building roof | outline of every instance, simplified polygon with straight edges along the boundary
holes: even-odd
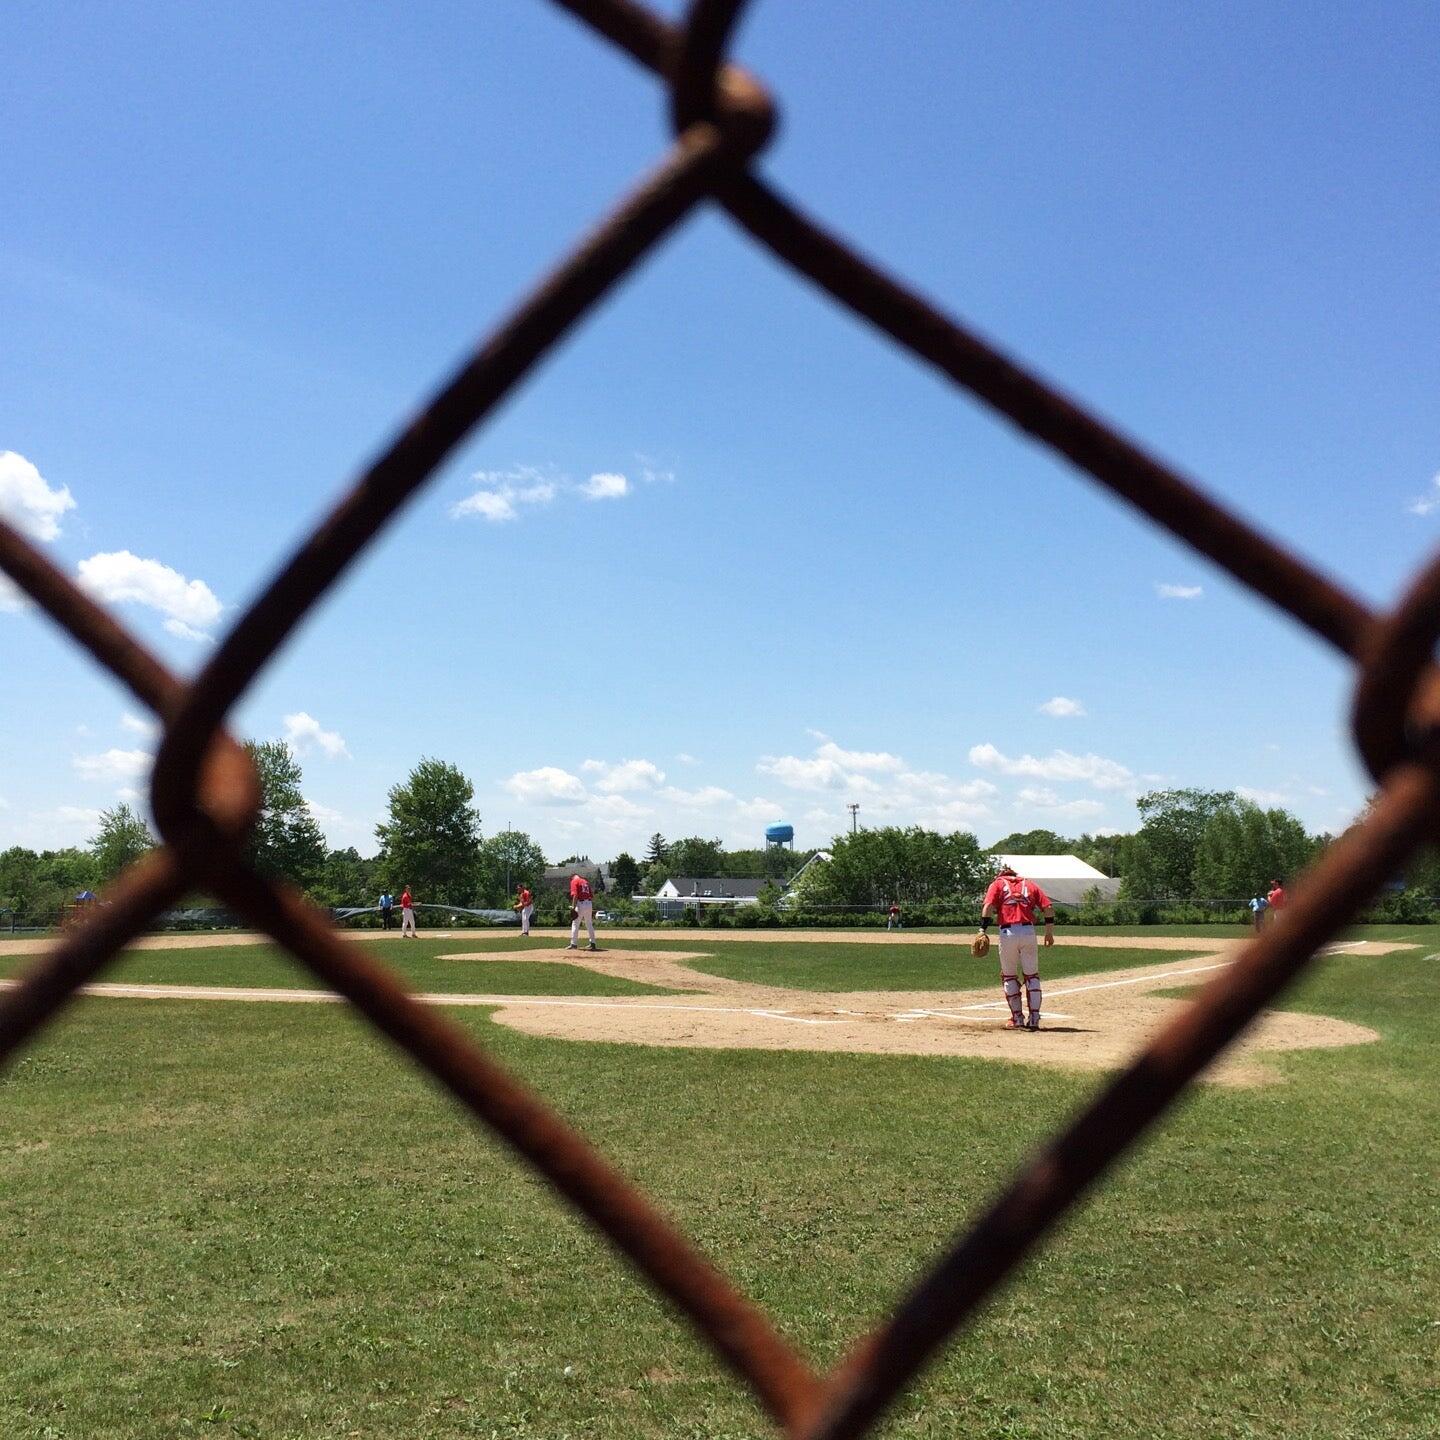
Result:
[[[995,857],[997,864],[1009,864],[1020,877],[1034,881],[1041,886],[1052,901],[1063,904],[1080,904],[1093,891],[1098,891],[1103,899],[1112,900],[1118,896],[1121,881],[1104,876],[1101,871],[1072,855],[1049,856],[1029,855],[1001,855]]]
[[[673,876],[669,880],[681,898],[694,895],[717,897],[756,898],[765,886],[773,882],[761,877],[695,877]]]
[[[1042,883],[1047,879],[1081,879],[1100,880],[1108,878],[1099,870],[1073,855],[997,855],[997,862],[1010,865],[1023,877],[1032,878]]]

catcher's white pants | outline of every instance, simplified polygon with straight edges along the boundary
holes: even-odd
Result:
[[[412,936],[416,934],[415,914],[412,908],[407,907],[402,909],[402,917],[401,932],[402,938],[407,932]]]
[[[576,903],[576,918],[572,920],[569,943],[573,946],[578,944],[579,929],[583,920],[588,932],[589,943],[595,944],[595,929],[593,915],[593,900],[582,900]]]
[[[1000,964],[1003,989],[1012,1014],[1018,1019],[1021,1014],[1020,983],[1017,975],[1022,977],[1031,1016],[1038,1016],[1041,1008],[1041,986],[1039,977],[1038,948],[1035,927],[1031,925],[1001,926],[999,936]]]
[[[531,922],[534,911],[533,904],[523,907],[520,913],[521,925],[521,933],[524,937],[529,935]]]

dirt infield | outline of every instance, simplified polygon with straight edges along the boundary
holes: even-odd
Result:
[[[597,953],[524,949],[444,954],[438,958],[474,970],[474,992],[421,995],[423,1002],[444,1007],[494,1007],[496,1021],[524,1033],[552,1038],[687,1048],[792,1050],[990,1058],[1078,1070],[1106,1070],[1119,1066],[1185,1002],[1154,993],[1202,983],[1227,966],[1240,940],[1197,942],[1180,937],[1067,937],[1065,945],[1185,951],[1184,959],[1050,982],[1045,989],[1044,1027],[1036,1034],[1003,1028],[1008,1011],[996,985],[962,990],[820,993],[708,975],[686,963],[705,958],[704,950],[654,952],[607,946]],[[1374,1042],[1380,1037],[1370,1029],[1328,1017],[1271,1011],[1205,1077],[1218,1083],[1252,1085],[1276,1080],[1278,1074],[1257,1059],[1263,1054]],[[486,993],[484,967],[515,962],[569,965],[682,993],[662,996],[522,996]],[[106,983],[86,987],[86,994],[119,998],[310,1004],[340,1002],[340,997],[314,990]],[[262,936],[152,936],[132,948],[160,949],[260,943]],[[1376,955],[1415,947],[1361,940],[1333,948],[1340,953]],[[927,935],[889,936],[890,944],[955,944],[964,937]],[[849,943],[852,937],[810,933],[802,937],[815,943]]]

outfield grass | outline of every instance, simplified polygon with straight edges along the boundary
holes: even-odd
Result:
[[[429,992],[534,995],[612,995],[663,994],[672,992],[623,978],[601,975],[573,965],[519,961],[488,961],[482,964],[443,960],[443,954],[520,949],[515,943],[474,945],[467,941],[423,940],[367,944],[365,953],[395,969],[412,989]],[[320,981],[279,947],[269,944],[169,950],[128,951],[99,978],[106,982],[324,989]],[[0,953],[0,975],[16,975],[35,962],[35,957]],[[555,944],[526,946],[554,954]]]
[[[154,1436],[327,1437],[738,1437],[769,1433],[737,1388],[597,1240],[354,1019],[331,1009],[82,1001],[0,1081],[0,1434],[20,1440],[151,1440]],[[1285,1082],[1252,1091],[1205,1087],[1049,1246],[902,1405],[888,1435],[1068,1440],[1105,1435],[1419,1440],[1440,1433],[1440,1237],[1435,1136],[1440,1130],[1440,964],[1421,955],[1326,960],[1289,1003],[1376,1027],[1383,1043],[1269,1058]],[[1039,1139],[1086,1097],[1094,1079],[975,1060],[655,1049],[533,1040],[467,1011],[455,1018],[532,1082],[660,1199],[813,1356],[828,1363]]]
[[[982,961],[969,955],[968,936],[951,946],[831,942],[741,942],[702,935],[690,940],[663,939],[616,942],[617,947],[656,953],[701,953],[689,966],[699,971],[738,980],[822,992],[981,988],[996,979],[997,951]],[[364,952],[394,968],[412,988],[426,991],[542,995],[612,995],[668,992],[621,978],[610,978],[569,965],[498,961],[475,964],[439,958],[456,952],[490,954],[530,950],[554,956],[558,947],[553,939],[513,939],[366,942]],[[129,951],[102,978],[138,983],[317,988],[320,983],[275,945],[252,945],[193,949]],[[1049,952],[1042,952],[1042,974],[1049,978],[1172,962],[1178,965],[1206,951],[1199,943],[1192,952],[1065,946],[1063,935]],[[6,956],[0,950],[0,975],[19,973],[34,957]]]
[[[695,946],[707,952],[704,958],[688,962],[694,969],[736,980],[786,986],[816,992],[969,989],[998,983],[998,949],[993,940],[990,955],[980,960],[970,955],[968,935],[952,946],[918,945],[779,943],[768,945],[742,943]],[[1202,943],[1192,951],[1066,946],[1060,936],[1052,949],[1040,951],[1041,974],[1048,979],[1170,962],[1179,965],[1206,951]]]

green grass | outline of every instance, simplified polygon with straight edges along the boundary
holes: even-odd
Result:
[[[456,1440],[460,1437],[739,1437],[770,1433],[739,1390],[607,1249],[424,1081],[346,1014],[327,1009],[81,1001],[0,1082],[0,1434],[20,1440],[151,1440],[155,1436]],[[1440,1211],[1440,962],[1409,956],[1325,961],[1287,1003],[1374,1026],[1383,1043],[1269,1059],[1285,1083],[1248,1091],[1205,1087],[1073,1219],[902,1404],[886,1435],[1068,1440],[1110,1435],[1418,1440],[1439,1433]],[[457,1020],[533,1083],[661,1201],[813,1357],[829,1364],[1044,1135],[1087,1097],[1094,1079],[975,1060],[652,1049],[532,1040],[466,1011]]]
[[[430,992],[535,995],[608,995],[663,994],[671,992],[623,978],[600,975],[573,965],[504,961],[469,962],[441,959],[446,954],[507,951],[522,948],[515,943],[423,940],[365,943],[365,953],[395,969],[412,989]],[[127,952],[99,978],[134,983],[325,989],[310,972],[273,944],[170,950],[139,950]],[[0,975],[17,974],[35,962],[33,957],[0,954]],[[555,943],[531,943],[527,948],[555,953]]]
[[[688,962],[694,969],[736,980],[777,985],[818,992],[959,989],[978,988],[995,982],[999,954],[993,940],[990,955],[980,960],[969,955],[969,935],[953,946],[782,942],[771,945],[721,942],[694,946],[707,952],[706,957]],[[1205,950],[1199,943],[1193,952],[1066,946],[1061,935],[1052,949],[1040,953],[1041,973],[1048,979],[1170,962],[1180,964]]]
[[[730,941],[701,934],[692,940],[656,939],[619,942],[625,948],[657,953],[700,952],[703,957],[687,963],[699,971],[738,980],[815,991],[962,989],[989,985],[996,975],[996,951],[982,961],[969,956],[967,936],[953,947],[932,945]],[[606,977],[572,966],[505,961],[470,963],[439,958],[452,953],[492,954],[527,950],[556,955],[554,939],[507,939],[363,942],[365,952],[399,971],[413,988],[429,991],[576,995],[670,993],[621,978]],[[274,945],[130,951],[102,978],[137,983],[197,984],[318,988],[318,982]],[[1205,950],[1201,943],[1191,952],[1067,946],[1063,934],[1051,951],[1042,953],[1042,974],[1050,978],[1170,962],[1180,964]],[[34,960],[0,952],[0,975],[19,972]]]

